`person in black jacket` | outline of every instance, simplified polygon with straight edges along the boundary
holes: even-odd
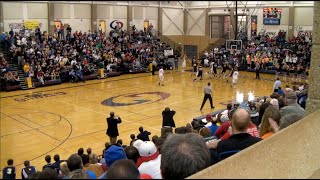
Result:
[[[176,127],[175,124],[174,119],[173,121],[173,116],[174,116],[176,112],[174,110],[170,110],[169,106],[168,108],[167,106],[164,111],[162,113],[163,120],[162,125],[162,127],[168,126],[169,127]]]
[[[149,136],[150,134],[151,136],[151,133],[147,131],[144,131],[143,127],[139,127],[140,134],[137,136],[137,138],[142,140],[143,141],[150,141]]]
[[[110,115],[109,119],[108,117],[107,120],[108,128],[106,133],[110,138],[110,142],[111,144],[115,144],[117,140],[117,136],[119,136],[118,127],[117,125],[121,123],[122,122],[120,117],[115,118],[114,112],[111,112]]]

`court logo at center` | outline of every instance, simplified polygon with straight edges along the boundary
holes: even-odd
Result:
[[[145,92],[141,93],[137,93],[127,94],[116,96],[111,97],[101,102],[101,104],[108,106],[127,106],[141,104],[148,104],[160,101],[167,99],[170,95],[169,93],[161,92]]]

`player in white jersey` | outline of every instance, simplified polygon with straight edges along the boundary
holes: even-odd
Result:
[[[235,67],[232,77],[232,84],[231,84],[236,90],[236,85],[238,81],[239,73],[239,72],[236,67]]]
[[[163,87],[164,85],[164,73],[165,73],[163,69],[163,68],[162,66],[159,70],[159,86],[161,83]]]

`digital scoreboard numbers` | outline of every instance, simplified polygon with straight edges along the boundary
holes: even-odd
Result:
[[[270,7],[266,8],[263,8],[263,24],[266,25],[280,25],[281,13],[281,9],[279,8]]]

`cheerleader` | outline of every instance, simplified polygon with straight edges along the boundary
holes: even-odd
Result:
[[[192,81],[195,82],[199,76],[200,78],[200,80],[203,81],[203,68],[204,67],[200,66],[198,67],[198,71],[197,71],[195,79]]]
[[[236,86],[238,81],[239,73],[237,69],[237,66],[236,68],[235,66],[234,71],[232,75],[232,81],[231,88],[233,86],[235,90],[236,88]]]
[[[183,56],[182,69],[183,73],[186,67],[186,63],[187,55],[185,55]]]

